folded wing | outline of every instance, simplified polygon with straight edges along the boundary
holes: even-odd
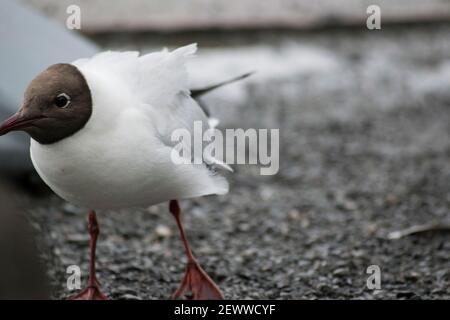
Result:
[[[122,52],[108,51],[100,53],[88,59],[80,59],[72,63],[78,67],[83,68],[96,69],[120,78],[123,83],[128,86],[132,93],[142,102],[139,108],[148,115],[157,131],[162,142],[169,146],[173,146],[177,143],[172,141],[171,137],[174,130],[182,128],[187,129],[193,137],[195,121],[201,122],[203,132],[209,128],[208,119],[205,113],[195,100],[191,97],[188,83],[189,77],[186,66],[187,60],[194,56],[197,49],[197,44],[191,44],[172,51],[164,50],[140,56],[138,52],[134,51]],[[209,164],[231,171],[230,167],[214,157],[207,157],[205,161]]]

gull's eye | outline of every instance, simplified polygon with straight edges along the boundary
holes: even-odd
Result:
[[[67,108],[70,103],[70,96],[64,93],[62,93],[57,96],[56,96],[54,100],[54,104],[59,108]]]

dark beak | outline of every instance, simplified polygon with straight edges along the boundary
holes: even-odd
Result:
[[[32,125],[36,120],[44,118],[41,116],[28,116],[20,111],[15,114],[3,122],[0,126],[0,136],[4,135],[12,131],[22,130],[28,127],[32,126]]]

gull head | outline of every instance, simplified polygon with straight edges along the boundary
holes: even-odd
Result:
[[[0,126],[0,136],[8,133],[12,131],[23,131],[29,134],[33,139],[42,144],[49,144],[57,142],[67,137],[72,135],[84,127],[92,113],[92,99],[89,87],[82,73],[74,66],[70,64],[56,64],[51,66],[42,72],[31,81],[25,92],[22,105],[16,113],[6,120]]]

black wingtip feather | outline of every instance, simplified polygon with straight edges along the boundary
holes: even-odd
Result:
[[[255,71],[252,71],[239,76],[219,83],[208,87],[197,89],[192,89],[191,91],[191,95],[194,99],[198,98],[207,93],[221,87],[234,82],[245,79],[246,78],[255,73]]]

